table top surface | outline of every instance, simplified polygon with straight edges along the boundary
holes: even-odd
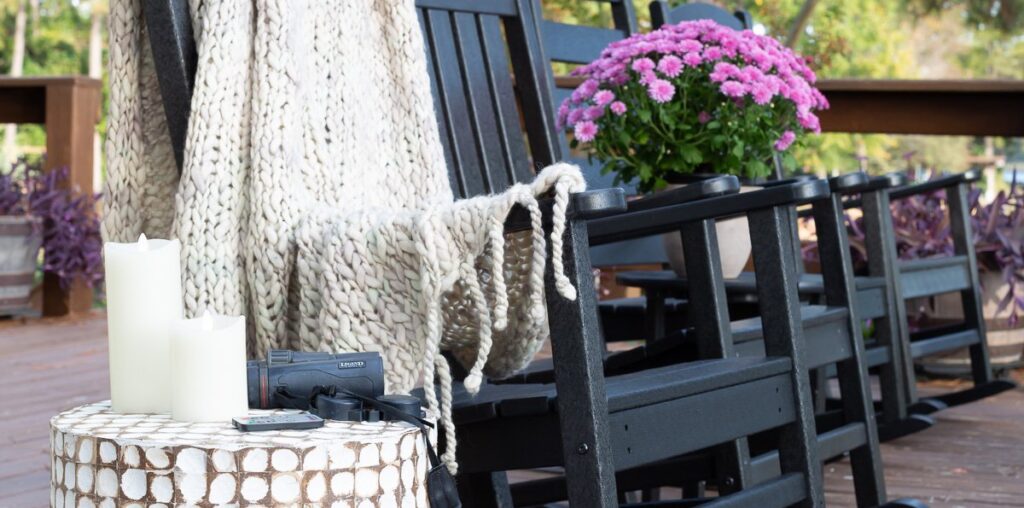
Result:
[[[280,448],[304,448],[350,442],[365,443],[397,443],[407,436],[419,436],[419,428],[404,422],[350,422],[327,420],[322,428],[306,430],[280,430],[260,432],[241,432],[235,429],[231,422],[201,423],[176,422],[167,414],[119,414],[111,411],[108,400],[71,409],[52,418],[51,427],[61,433],[116,441],[120,443],[163,447],[188,446],[197,448],[236,449],[257,447]],[[261,416],[291,412],[295,410],[250,410],[249,416]]]

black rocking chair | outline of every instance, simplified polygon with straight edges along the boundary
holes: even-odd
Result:
[[[551,271],[546,276],[555,379],[553,384],[485,385],[477,397],[457,394],[455,417],[459,439],[460,491],[467,506],[509,506],[513,503],[505,474],[506,470],[564,466],[566,498],[579,507],[617,506],[616,472],[676,457],[775,428],[779,474],[735,493],[701,501],[720,506],[822,506],[823,492],[805,355],[787,209],[795,203],[829,200],[826,182],[801,182],[740,196],[725,194],[695,201],[685,192],[672,201],[626,207],[621,189],[606,189],[574,195],[563,261],[581,296],[571,303],[556,295]],[[436,106],[454,191],[461,197],[501,190],[513,182],[532,179],[532,168],[556,161],[558,137],[554,132],[542,51],[528,0],[418,0],[417,5],[426,44]],[[689,268],[708,282],[716,302],[723,301],[713,219],[747,212],[751,225],[761,301],[765,356],[737,358],[722,354],[716,359],[674,365],[606,378],[602,371],[603,343],[592,281],[589,246],[680,230],[691,244],[705,246],[690,253]],[[145,0],[143,4],[175,153],[182,154],[196,60],[185,0]],[[728,351],[728,312],[716,303],[713,315],[723,318],[697,334],[704,348]],[[506,224],[507,232],[526,228],[524,214],[515,212]],[[517,105],[528,137],[524,141]]]
[[[818,420],[820,456],[828,458],[853,450],[859,505],[874,506],[884,502],[885,496],[872,407],[866,381],[865,356],[860,340],[860,320],[853,310],[847,287],[852,287],[852,267],[848,258],[834,257],[845,248],[845,234],[829,236],[823,232],[821,241],[832,246],[827,263],[833,273],[825,274],[832,288],[820,306],[805,307],[801,318],[808,347],[808,366],[821,369],[839,362],[841,389],[845,399],[843,409]],[[647,310],[643,335],[649,342],[647,346],[609,356],[605,363],[605,375],[621,374],[694,359],[764,354],[759,319],[752,319],[733,323],[730,330],[722,330],[721,323],[729,321],[713,303],[706,303],[717,282],[700,280],[700,287],[692,286],[672,293],[675,299],[666,298],[665,288],[646,286],[647,300],[629,299],[601,303],[604,329],[624,330],[624,338],[637,338],[636,316]],[[625,30],[562,24],[554,21],[540,20],[539,30],[545,49],[552,48],[557,57],[548,56],[553,62],[582,63],[594,60],[605,44],[624,36]],[[739,441],[718,458],[718,485],[720,490],[740,489],[772,475],[773,453],[764,453],[751,461],[747,444]],[[644,244],[633,240],[626,249],[604,251],[594,257],[608,265],[624,265],[655,259],[664,252],[659,242]],[[698,352],[680,336],[693,334],[721,334],[721,340],[732,343],[725,349],[698,347]],[[738,24],[740,18],[749,24],[749,16],[737,18],[713,6],[687,4],[672,13],[686,12],[694,20],[716,12]],[[551,380],[550,365],[539,362],[513,381],[520,382]],[[866,184],[866,175],[858,174],[836,179],[831,183],[836,192]],[[823,214],[824,220],[831,220],[834,210],[842,221],[840,206],[826,201],[815,204],[816,214]],[[554,98],[567,96],[572,87],[550,79]],[[662,340],[655,340],[687,320],[694,326]],[[591,181],[601,182],[596,168],[580,161]],[[684,245],[689,259],[691,250],[707,248],[701,243],[686,243],[684,234]],[[795,224],[795,207],[786,209],[791,224]],[[863,433],[864,439],[851,439],[843,433]],[[688,310],[694,319],[673,319]],[[649,479],[657,476],[646,472],[631,477]],[[691,284],[698,284],[693,275],[701,272],[688,269]],[[772,182],[772,187],[791,184],[787,182]],[[675,275],[665,271],[666,276],[675,279]],[[717,305],[725,305],[724,297]],[[687,295],[693,303],[686,304]]]
[[[879,409],[879,435],[882,440],[890,440],[931,427],[935,421],[924,415],[944,406],[945,402],[930,400],[911,405],[916,399],[912,352],[908,340],[906,316],[895,265],[895,240],[892,236],[891,219],[887,214],[884,221],[877,216],[867,220],[866,231],[869,255],[869,277],[855,277],[856,302],[861,318],[873,320],[875,335],[872,341],[865,345],[867,366],[879,375],[881,394]],[[876,205],[891,189],[905,184],[905,180],[896,174],[874,179],[867,185],[835,190],[847,196],[863,195],[863,203]],[[686,5],[672,9],[662,0],[651,2],[652,18],[656,27],[664,23],[675,23],[692,18],[694,13],[688,11]],[[731,299],[749,304],[754,294],[750,278],[741,276],[739,280],[726,284]],[[806,274],[801,277],[800,286],[801,294],[819,300],[824,291],[823,280],[818,276]],[[1007,388],[1005,384],[998,382],[987,384],[968,395],[950,396],[959,401],[983,393],[997,393]],[[624,274],[624,282],[648,283],[653,274]],[[820,375],[817,393],[819,402],[826,396],[825,376]],[[673,278],[669,272],[655,277]],[[727,13],[723,11],[716,18],[725,18]],[[847,201],[846,207],[861,200]],[[881,231],[889,223],[887,234]]]

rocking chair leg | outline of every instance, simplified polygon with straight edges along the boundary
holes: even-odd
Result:
[[[718,359],[732,357],[734,353],[726,291],[722,275],[715,220],[705,220],[684,225],[680,231],[689,283],[690,311],[695,318],[693,324],[698,340],[699,357],[703,359]],[[716,455],[717,487],[721,494],[733,493],[748,487],[750,472],[750,457],[749,446],[746,438],[741,438],[717,447]]]
[[[659,488],[649,488],[651,489],[646,489],[642,492],[641,501],[644,502],[652,502],[661,500],[661,492]]]
[[[962,183],[946,191],[950,218],[950,229],[952,233],[955,254],[967,257],[971,287],[960,292],[965,326],[977,330],[980,340],[969,348],[971,360],[972,375],[975,387],[994,381],[987,344],[986,325],[980,299],[980,281],[978,276],[976,255],[971,232],[969,204],[966,183]]]
[[[814,402],[815,412],[819,414],[826,410],[826,404],[829,393],[828,376],[826,368],[818,368],[811,371],[812,391]]]
[[[781,473],[800,473],[806,478],[807,495],[800,507],[824,506],[824,498],[821,465],[817,451],[817,440],[809,378],[805,360],[804,341],[797,290],[796,270],[791,237],[792,231],[788,223],[789,215],[783,210],[775,208],[749,213],[749,226],[754,253],[755,272],[757,276],[758,297],[761,307],[766,353],[770,356],[789,356],[793,363],[791,374],[797,412],[795,421],[780,428],[779,454]]]
[[[569,501],[572,505],[599,508],[610,508],[617,505],[616,484],[608,424],[608,411],[603,372],[603,356],[604,348],[590,266],[587,227],[585,221],[570,219],[564,239],[563,263],[568,276],[577,287],[577,298],[573,301],[565,299],[556,289],[552,267],[546,269],[545,284],[557,394],[558,415],[561,429],[563,456]]]
[[[514,506],[512,499],[506,472],[485,472],[481,473],[460,474],[457,483],[460,499],[465,506],[488,508],[510,508]]]
[[[694,499],[706,497],[705,482],[685,482],[682,487],[682,499]]]
[[[842,396],[843,413],[847,422],[858,422],[863,425],[866,437],[865,443],[850,451],[856,495],[858,506],[877,506],[885,502],[886,498],[877,430],[874,424],[874,406],[871,396],[865,359],[866,355],[861,335],[861,322],[856,313],[854,281],[843,213],[843,204],[839,195],[832,195],[828,200],[815,204],[813,210],[820,249],[826,301],[829,305],[850,308],[847,325],[851,333],[851,356],[837,364],[838,379]]]
[[[898,256],[895,243],[896,239],[894,228],[892,223],[889,194],[886,189],[873,192],[865,192],[862,197],[865,233],[865,243],[868,250],[868,264],[869,274],[874,277],[883,277],[889,290],[887,296],[891,301],[887,306],[887,327],[881,328],[879,339],[883,344],[887,341],[890,348],[892,371],[892,375],[896,380],[891,389],[900,391],[900,399],[895,399],[890,396],[888,402],[882,401],[897,409],[917,400],[916,381],[914,375],[913,360],[909,344],[909,331],[906,325],[907,316],[898,266]],[[897,412],[899,419],[905,415]]]

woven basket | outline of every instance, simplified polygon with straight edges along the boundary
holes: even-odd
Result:
[[[22,310],[29,307],[38,256],[42,241],[41,229],[37,219],[18,216],[0,216],[0,315]]]

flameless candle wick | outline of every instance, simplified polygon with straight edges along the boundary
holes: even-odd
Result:
[[[211,313],[207,308],[204,312],[201,318],[201,326],[203,331],[209,331],[213,330],[213,323]]]
[[[144,233],[141,233],[138,242],[138,250],[143,252],[148,251],[149,247],[147,238]]]

